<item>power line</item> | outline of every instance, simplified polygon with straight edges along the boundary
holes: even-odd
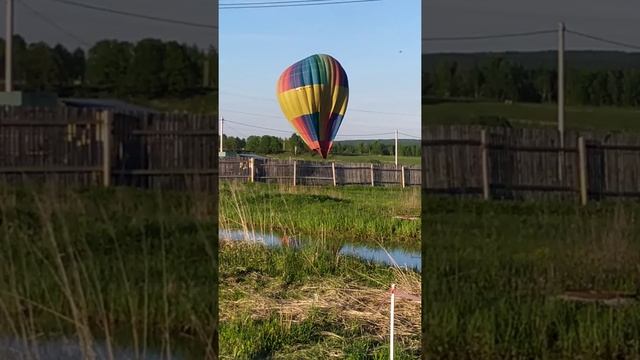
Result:
[[[350,111],[368,113],[380,114],[385,115],[390,115],[409,116],[415,116],[419,117],[421,115],[416,114],[398,113],[369,110],[360,109],[356,108],[350,108],[352,109],[347,109]]]
[[[378,111],[355,108],[348,108],[347,110],[351,112],[359,112],[379,114],[386,115],[411,116],[419,117],[421,115],[417,114],[399,113]],[[224,91],[220,91],[220,93],[234,96],[247,98],[261,100],[261,101],[278,102],[275,99],[262,97],[247,95],[236,93]],[[259,115],[257,114],[250,114],[253,115]],[[274,115],[270,117],[275,117]]]
[[[78,36],[64,28],[51,19],[46,16],[42,13],[37,10],[23,0],[19,0],[19,3],[31,12],[42,20],[58,30],[62,33],[73,39],[82,45],[89,47],[91,46],[90,44]]]
[[[304,3],[312,3],[321,2],[336,1],[334,0],[289,0],[287,1],[270,1],[250,2],[246,2],[224,3],[219,3],[219,6],[239,6],[258,5],[281,4]]]
[[[577,36],[605,43],[622,47],[636,50],[640,50],[640,45],[637,45],[621,42],[600,37],[584,33],[567,29],[566,32]]]
[[[391,135],[395,135],[394,134],[393,132],[387,132],[389,133],[385,133],[367,134],[352,134],[336,135],[336,139],[338,137],[354,137],[373,136]]]
[[[437,37],[428,37],[422,38],[422,41],[452,41],[475,40],[481,40],[503,38],[524,37],[540,35],[544,34],[557,33],[557,30],[553,29],[543,30],[527,32],[511,33],[494,34],[488,35],[466,36]]]
[[[264,130],[274,131],[284,133],[291,134],[296,131],[290,130],[286,130],[264,127],[240,122],[226,119],[225,118],[224,123],[228,122],[230,123],[247,127],[256,128]],[[365,134],[350,134],[338,135],[335,137],[352,137],[373,136],[390,135],[395,134],[392,132],[385,133]]]
[[[403,132],[400,132],[398,133],[412,138],[418,139],[421,139],[421,137],[409,134]]]
[[[213,29],[217,30],[218,26],[208,24],[200,23],[171,19],[136,13],[114,9],[92,5],[77,2],[69,0],[49,0],[51,1],[73,6],[107,13],[114,14],[136,18],[140,18],[160,22],[175,24],[201,28]]]
[[[266,117],[281,119],[283,119],[283,117],[282,116],[268,115],[253,113],[241,111],[234,110],[225,108],[224,111],[225,112],[237,113],[242,114],[255,116]]]
[[[339,1],[330,1],[301,3],[297,3],[293,1],[286,3],[285,2],[279,3],[273,2],[267,3],[260,5],[256,5],[234,4],[219,5],[219,10],[234,9],[247,9],[270,8],[300,7],[312,6],[329,5],[345,4],[358,3],[377,2],[383,0],[341,0]]]
[[[278,132],[287,133],[289,134],[295,132],[293,131],[286,131],[284,130],[271,128],[258,126],[230,120],[225,119],[224,121],[239,125],[244,126],[261,129],[264,130],[274,131]]]

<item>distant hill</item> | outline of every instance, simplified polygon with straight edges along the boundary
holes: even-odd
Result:
[[[381,139],[377,140],[373,139],[368,139],[366,140],[348,140],[336,141],[335,143],[346,145],[353,145],[357,146],[360,143],[368,144],[373,142],[378,141],[383,144],[388,145],[394,145],[394,139]],[[399,139],[398,141],[399,145],[403,146],[420,145],[420,140],[416,139]]]
[[[545,51],[521,52],[491,52],[469,53],[445,53],[423,54],[423,70],[433,72],[438,64],[446,60],[450,61],[455,60],[463,68],[467,68],[471,67],[475,64],[481,64],[489,59],[497,56],[501,56],[513,62],[520,64],[526,68],[536,68],[540,67],[551,68],[556,68],[557,60],[557,53],[554,49]],[[640,68],[640,52],[633,53],[617,51],[595,51],[581,50],[579,51],[566,51],[565,58],[567,68],[576,68],[590,70]]]

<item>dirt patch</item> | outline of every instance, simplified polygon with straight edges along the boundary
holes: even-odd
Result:
[[[636,294],[613,291],[606,291],[586,290],[584,291],[567,291],[562,294],[557,296],[558,299],[569,302],[588,303],[596,303],[609,306],[623,306],[638,303],[638,298]]]

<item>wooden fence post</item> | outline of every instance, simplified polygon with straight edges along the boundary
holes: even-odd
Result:
[[[370,169],[371,181],[371,185],[372,187],[375,186],[374,183],[374,167],[372,163],[370,167],[371,171]]]
[[[111,126],[113,115],[112,111],[103,111],[102,114],[101,130],[102,136],[102,180],[103,186],[110,187],[111,177]]]
[[[334,187],[337,186],[336,173],[335,162],[332,162],[332,169],[333,185]]]
[[[250,158],[249,161],[249,169],[250,173],[249,175],[249,179],[251,183],[255,182],[255,160],[254,158]]]
[[[405,173],[405,168],[403,165],[401,168],[401,178],[402,188],[405,188],[406,184]]]
[[[481,160],[482,174],[482,178],[483,200],[490,200],[489,174],[488,167],[488,148],[486,130],[482,128],[481,133]]]
[[[293,162],[293,185],[295,188],[297,181],[297,162],[295,159]]]
[[[579,181],[580,201],[583,206],[587,204],[588,199],[587,186],[586,155],[586,151],[585,140],[583,136],[578,137],[578,145],[579,177]]]

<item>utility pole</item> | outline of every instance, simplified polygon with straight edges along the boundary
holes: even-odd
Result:
[[[5,48],[5,91],[9,92],[13,91],[12,76],[12,67],[13,51],[12,47],[13,33],[13,19],[14,15],[13,10],[13,0],[6,0],[6,25]]]
[[[395,165],[397,169],[398,163],[398,131],[396,128],[395,135]]]
[[[561,150],[559,151],[558,172],[559,180],[563,180],[564,160],[564,119],[565,111],[564,88],[565,76],[564,71],[565,31],[565,24],[561,22],[559,23],[558,44],[558,94],[557,98],[558,106],[558,129],[560,142],[559,142]]]
[[[221,115],[220,120],[220,148],[219,150],[221,156],[223,153],[223,127],[224,119]]]

